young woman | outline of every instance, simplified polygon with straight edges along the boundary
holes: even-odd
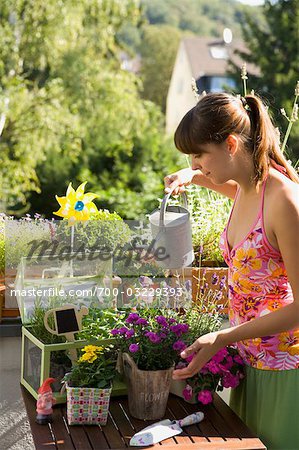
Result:
[[[230,328],[201,336],[181,354],[184,358],[194,353],[193,359],[186,368],[174,371],[174,379],[185,379],[199,371],[218,350],[227,345],[235,343],[246,364],[246,377],[231,394],[231,406],[263,441],[268,449],[291,450],[299,449],[299,225],[299,180],[295,171],[287,162],[280,150],[279,137],[263,104],[259,98],[251,95],[241,98],[222,93],[211,93],[202,98],[183,118],[175,133],[175,143],[178,150],[192,157],[192,169],[184,169],[165,177],[165,191],[181,192],[187,184],[194,183],[212,189],[235,200],[228,223],[220,239],[220,245],[225,260],[229,267],[229,310]]]

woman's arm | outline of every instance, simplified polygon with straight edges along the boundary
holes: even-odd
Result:
[[[192,183],[204,187],[211,189],[228,197],[234,199],[238,187],[237,183],[231,180],[224,184],[220,185],[215,184],[198,169],[193,171],[191,168],[185,168],[167,176],[164,178],[165,188],[166,193],[173,189],[173,194],[176,195],[184,191],[185,189],[184,187],[189,185]]]
[[[195,374],[223,347],[242,340],[271,335],[290,330],[299,328],[299,278],[298,274],[299,262],[299,206],[296,194],[297,190],[293,192],[283,193],[277,197],[273,210],[273,228],[286,269],[294,298],[292,303],[266,315],[227,329],[205,335],[198,339],[182,353],[182,357],[186,357],[193,353],[197,354],[186,368],[174,371],[174,378],[179,379],[185,379]]]

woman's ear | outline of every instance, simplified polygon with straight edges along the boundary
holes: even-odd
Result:
[[[238,149],[239,145],[239,141],[236,135],[232,134],[231,134],[227,137],[226,141],[228,150],[231,156],[233,156],[236,152]]]

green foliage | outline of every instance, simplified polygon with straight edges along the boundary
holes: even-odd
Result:
[[[82,326],[82,330],[77,335],[79,339],[85,339],[91,341],[99,339],[106,339],[111,338],[110,330],[117,326],[122,322],[125,316],[124,312],[120,310],[111,309],[107,309],[101,310],[97,308],[90,308],[88,313],[89,314],[83,317]]]
[[[166,98],[174,64],[178,48],[181,35],[178,29],[167,25],[151,25],[144,27],[142,34],[142,43],[140,47],[140,52],[142,56],[142,63],[141,74],[143,82],[143,96],[160,106],[164,113],[166,109]]]
[[[190,206],[190,214],[192,218],[192,236],[195,255],[195,265],[200,266],[203,261],[214,261],[220,265],[224,263],[222,255],[220,251],[219,244],[220,236],[226,225],[231,206],[231,202],[228,198],[211,191],[195,186],[193,186],[188,189],[188,199]]]
[[[212,261],[220,266],[225,264],[219,247],[220,236],[226,225],[231,207],[231,200],[215,192],[199,186],[191,185],[187,187],[188,203],[188,207],[191,219],[192,235],[193,246],[195,257],[194,266],[199,266],[206,261]],[[171,200],[169,204],[177,204],[179,200]]]
[[[65,337],[56,335],[51,333],[45,328],[44,321],[45,312],[53,308],[53,305],[49,305],[49,308],[44,308],[38,300],[35,305],[33,313],[27,325],[26,325],[30,331],[32,335],[38,339],[44,344],[53,344],[62,343],[66,341]],[[53,329],[55,329],[54,316],[50,315],[48,319],[49,326]]]
[[[65,381],[71,386],[76,387],[101,388],[109,388],[116,373],[116,353],[112,345],[106,347],[105,350],[102,346],[88,345],[81,350],[82,354],[77,363],[73,366],[71,370],[62,380]]]
[[[152,103],[140,100],[141,85],[137,77],[120,69],[117,32],[128,22],[133,26],[139,24],[138,0],[85,0],[79,3],[70,1],[51,0],[44,6],[41,1],[16,2],[0,0],[1,11],[0,24],[0,71],[1,75],[0,110],[5,120],[0,147],[1,176],[0,181],[4,193],[2,200],[5,210],[21,214],[30,208],[50,216],[56,207],[54,193],[64,192],[68,181],[90,181],[97,192],[101,194],[101,206],[112,209],[120,208],[120,213],[126,217],[132,218],[152,207],[162,185],[163,173],[176,167],[167,142],[164,137],[164,118]],[[149,192],[144,198],[140,195],[146,188]]]
[[[288,124],[285,118],[279,111],[283,107],[289,115],[292,109],[294,91],[298,77],[299,54],[298,49],[299,5],[298,0],[280,0],[275,2],[266,1],[262,8],[264,19],[263,23],[258,22],[247,11],[242,21],[242,33],[250,54],[241,54],[244,61],[251,62],[257,65],[260,70],[260,77],[256,78],[249,74],[249,91],[253,89],[267,99],[283,138],[286,131]],[[295,123],[293,127],[289,143],[288,155],[295,161],[299,158],[299,123]],[[239,68],[234,67],[235,78],[240,79]]]
[[[232,0],[227,0],[224,9],[222,0],[211,0],[208,2],[205,0],[180,0],[180,2],[173,0],[142,0],[142,4],[144,9],[145,14],[151,24],[167,24],[182,30],[189,30],[200,36],[221,36],[223,29],[226,27],[232,28],[234,35],[239,37],[240,33],[240,29],[239,25],[241,13],[244,9],[249,9],[252,15],[253,9]],[[254,10],[255,16],[257,8]]]

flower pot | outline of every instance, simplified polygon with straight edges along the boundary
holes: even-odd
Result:
[[[138,368],[132,358],[127,353],[123,353],[123,359],[124,371],[128,389],[128,396],[129,410],[131,415],[136,418],[146,420],[154,420],[162,418],[164,416],[168,399],[172,374],[174,367],[165,370],[147,371],[138,369]]]
[[[88,425],[106,425],[108,416],[109,405],[112,388],[102,389],[83,387],[72,387],[66,384],[67,398],[67,419],[69,425],[79,424]]]

